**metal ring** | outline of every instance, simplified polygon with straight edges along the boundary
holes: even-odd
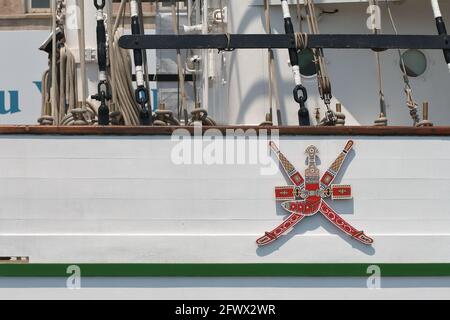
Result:
[[[104,8],[106,4],[106,0],[94,0],[94,4],[97,10],[101,10],[104,9]],[[99,5],[99,1],[101,1],[100,3]]]
[[[138,87],[135,92],[135,94],[136,102],[142,106],[148,103],[149,99],[148,92],[146,88],[144,87]]]
[[[297,85],[294,89],[293,92],[294,96],[294,100],[298,103],[302,105],[306,102],[308,98],[307,91],[305,87],[301,85]],[[300,96],[299,97],[299,93],[301,90],[302,95]]]

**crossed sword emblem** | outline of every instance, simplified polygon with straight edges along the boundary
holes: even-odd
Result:
[[[325,199],[330,198],[333,200],[343,200],[352,198],[352,191],[350,185],[338,185],[332,184],[336,177],[339,173],[348,154],[351,150],[354,144],[353,140],[349,140],[345,147],[333,163],[321,178],[316,162],[318,150],[315,146],[311,145],[306,150],[308,162],[308,166],[305,172],[305,178],[301,175],[282,153],[274,142],[270,141],[270,147],[276,155],[284,171],[294,185],[290,186],[275,188],[275,196],[277,201],[283,201],[281,205],[290,215],[283,223],[257,240],[257,244],[261,246],[271,243],[290,231],[301,221],[306,217],[315,215],[319,212],[334,225],[348,235],[360,242],[369,245],[373,243],[373,239],[365,235],[363,231],[359,231],[352,226],[347,222],[326,203]]]

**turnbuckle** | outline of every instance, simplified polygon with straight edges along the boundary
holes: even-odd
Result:
[[[146,126],[151,125],[152,120],[149,109],[148,110],[147,105],[149,101],[149,94],[148,89],[143,86],[139,86],[136,90],[135,93],[136,102],[141,106],[140,114],[139,116],[141,125]]]
[[[111,91],[109,85],[106,81],[100,81],[98,85],[98,92],[97,94],[92,96],[91,98],[96,100],[100,102],[100,105],[98,109],[98,124],[102,126],[108,126],[110,121],[109,116],[109,109],[106,102],[107,101],[111,99]]]

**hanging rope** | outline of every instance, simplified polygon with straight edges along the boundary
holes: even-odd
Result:
[[[379,118],[375,122],[375,126],[388,126],[388,120],[386,110],[386,104],[384,92],[383,88],[383,84],[381,68],[381,61],[380,52],[375,51],[376,68],[378,87],[379,101],[380,109]],[[379,29],[377,29],[377,23],[376,18],[377,20],[376,12],[371,12],[372,24],[372,30],[373,34],[379,34],[381,31],[381,25]],[[379,8],[378,0],[369,0],[369,5],[372,9],[375,8]]]
[[[405,63],[400,49],[397,50],[401,65],[401,69],[403,77],[404,86],[404,90],[406,97],[406,103],[409,110],[410,115],[413,120],[413,125],[416,126],[420,121],[420,117],[419,117],[417,108],[418,104],[414,101],[412,87],[411,89],[408,73],[407,75]],[[396,26],[389,2],[389,1],[385,0],[385,3],[390,20],[391,24],[395,34],[398,35],[398,30]]]
[[[124,124],[130,126],[136,126],[140,125],[140,116],[141,106],[135,101],[135,90],[133,86],[132,71],[132,60],[129,51],[121,48],[118,43],[120,38],[123,34],[123,28],[119,28],[117,23],[117,28],[114,33],[114,38],[112,52],[115,58],[114,62],[111,66],[114,76],[116,101],[116,105],[123,117]]]
[[[65,44],[64,32],[65,2],[63,0],[52,2],[52,30],[51,45],[50,66],[49,70],[45,72],[42,78],[42,101],[41,116],[37,121],[42,125],[73,125],[71,124],[83,125],[87,123],[86,119],[82,116],[78,117],[72,121],[67,122],[66,119],[72,116],[72,112],[82,106],[78,101],[75,58]]]
[[[84,16],[85,12],[83,0],[76,0],[79,7],[80,19],[80,25],[78,29],[78,43],[79,49],[80,69],[80,73],[81,91],[79,94],[78,99],[79,101],[77,107],[71,110],[73,122],[69,122],[74,125],[87,125],[88,123],[85,114],[87,111],[87,104],[86,81],[87,81],[86,74],[85,41],[85,23]]]
[[[152,112],[151,103],[149,95],[149,89],[146,85],[145,75],[144,68],[144,62],[145,50],[138,49],[134,49],[133,52],[134,58],[134,62],[136,73],[136,82],[137,86],[135,92],[135,98],[136,102],[140,105],[140,111],[139,116],[141,125],[150,125],[152,120]],[[132,35],[141,35],[142,28],[141,24],[143,23],[139,17],[139,11],[141,11],[141,2],[137,0],[130,0],[131,25]]]
[[[57,28],[57,4],[55,0],[52,4],[52,45],[51,68],[51,114],[50,114],[53,119],[53,124],[59,125],[58,103],[57,98],[57,34],[56,36]]]
[[[269,80],[268,84],[269,90],[269,112],[266,116],[266,120],[260,126],[268,126],[273,125],[273,109],[274,101],[275,99],[275,104],[278,126],[282,125],[281,111],[280,109],[281,105],[280,101],[279,92],[278,82],[276,80],[276,75],[274,55],[273,49],[269,47],[268,52],[268,70]],[[265,29],[267,34],[272,34],[271,22],[270,11],[270,5],[269,0],[264,0],[265,25]]]
[[[200,123],[205,126],[216,126],[216,122],[212,118],[208,116],[208,111],[201,107],[201,103],[198,101],[195,104],[194,108],[191,112],[191,117],[186,124],[190,126],[197,124],[195,123]],[[198,23],[201,17],[203,24],[203,28],[207,28],[201,32],[203,33],[208,33],[208,13],[207,15],[208,2],[204,0],[201,4],[199,1],[195,1],[196,5],[196,14],[198,18]],[[204,83],[203,92],[204,102],[207,106],[208,96],[208,83],[207,76],[205,80],[205,78],[208,68],[207,64],[204,62],[208,59],[204,56],[205,60],[202,61],[203,65]],[[232,50],[230,49],[230,34],[224,33],[228,40],[228,49]],[[194,83],[196,80],[196,75],[194,71]],[[203,4],[203,9],[200,5]],[[225,30],[224,28],[221,30]],[[194,99],[198,100],[198,98]]]
[[[322,121],[323,124],[328,125],[335,125],[337,121],[337,117],[330,107],[332,97],[331,84],[327,69],[325,62],[324,54],[323,49],[312,49],[313,53],[315,57],[315,62],[316,66],[318,83],[319,91],[321,98],[324,102],[327,109],[325,117]],[[312,0],[305,0],[305,7],[308,24],[309,29],[311,34],[320,34],[314,1]],[[307,38],[301,37],[296,37],[296,41],[300,42],[306,49],[307,46]]]
[[[302,84],[302,82],[300,70],[298,53],[297,49],[293,48],[288,50],[291,65],[294,78],[295,87],[293,91],[294,99],[299,105],[298,117],[300,126],[310,126],[309,111],[306,106],[306,102],[308,98],[307,90]],[[285,33],[291,35],[295,35],[294,28],[290,12],[289,5],[287,0],[281,0],[281,4],[283,13]]]
[[[187,123],[188,120],[186,104],[187,96],[186,97],[185,77],[184,70],[181,58],[181,50],[177,48],[176,53],[177,65],[178,75],[178,79],[179,93],[178,97],[179,101],[178,108],[178,116],[179,118],[183,117]],[[179,7],[178,1],[175,5],[175,0],[172,0],[171,8],[172,12],[172,26],[174,34],[179,35],[179,15],[177,14]]]

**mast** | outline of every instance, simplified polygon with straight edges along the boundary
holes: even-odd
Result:
[[[299,104],[300,108],[298,112],[299,124],[301,126],[310,126],[309,112],[305,105],[307,98],[307,93],[306,89],[302,84],[300,71],[298,54],[296,48],[291,48],[293,49],[289,49],[289,53],[290,61],[294,78],[295,86],[293,93],[294,95],[294,100]],[[295,34],[290,12],[289,5],[287,0],[281,0],[282,7],[284,19],[284,25],[286,34]]]
[[[438,0],[431,0],[431,3],[435,19],[436,25],[439,35],[447,35],[447,32],[445,23],[442,16]],[[445,49],[444,51],[443,49],[444,55],[444,57],[447,64],[450,72],[450,51],[449,49]]]

